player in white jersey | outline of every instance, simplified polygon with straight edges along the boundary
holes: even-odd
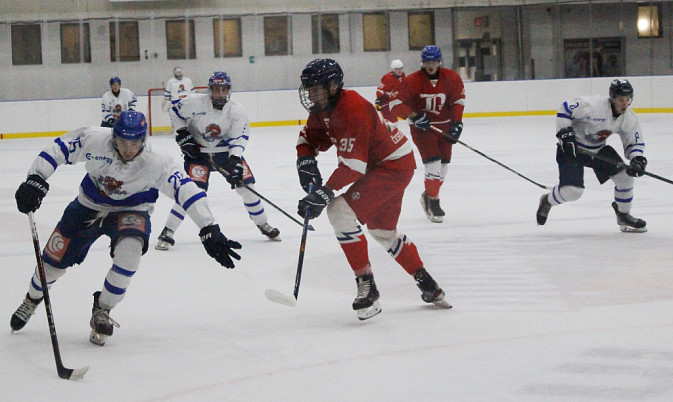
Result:
[[[194,92],[194,88],[191,78],[185,77],[181,67],[177,66],[173,69],[173,76],[167,83],[164,92],[164,97],[162,107],[162,109],[170,114],[172,111],[172,107],[185,97]]]
[[[592,168],[601,185],[611,178],[614,184],[614,201],[612,205],[617,217],[617,222],[621,230],[627,232],[647,232],[645,221],[630,215],[635,177],[643,176],[648,162],[644,155],[645,145],[637,116],[629,107],[633,99],[633,88],[629,81],[624,79],[614,79],[610,86],[609,97],[599,96],[577,98],[563,103],[557,112],[557,134],[558,142],[556,160],[558,164],[560,181],[550,192],[541,197],[536,216],[539,225],[545,225],[551,207],[580,199],[584,189],[584,167]],[[624,157],[631,162],[627,166],[615,149],[605,143],[607,138],[616,133],[621,137]]]
[[[179,202],[200,229],[200,238],[208,254],[227,268],[234,268],[232,258],[241,259],[234,249],[241,249],[240,244],[225,237],[215,222],[207,202],[206,194],[193,183],[178,164],[169,158],[153,152],[146,145],[146,124],[144,114],[134,111],[123,111],[112,128],[85,127],[74,130],[56,139],[39,154],[28,171],[28,178],[17,190],[15,196],[19,212],[32,213],[38,209],[49,188],[47,181],[60,165],[84,163],[87,174],[81,182],[77,198],[69,204],[43,250],[42,258],[47,282],[50,286],[65,273],[67,268],[84,260],[93,242],[104,234],[111,239],[110,250],[112,265],[107,274],[101,291],[95,291],[92,313],[90,342],[102,346],[117,324],[108,313],[122,300],[133,276],[138,269],[141,256],[147,251],[150,232],[150,215],[160,192]],[[10,324],[14,332],[24,327],[44,296],[37,268],[32,277],[25,300],[12,316]]]
[[[125,88],[121,88],[121,82],[120,78],[115,76],[109,80],[111,90],[104,93],[101,99],[102,120],[101,127],[113,127],[115,120],[118,118],[122,111],[129,110],[135,110],[137,100],[134,94],[129,90]]]
[[[268,224],[266,214],[259,197],[245,187],[254,188],[255,179],[249,166],[242,155],[249,140],[249,124],[246,112],[242,105],[231,99],[231,80],[227,72],[215,72],[209,79],[208,94],[192,94],[177,103],[173,109],[175,113],[172,124],[177,133],[176,140],[183,154],[185,170],[192,180],[201,188],[207,191],[211,171],[217,171],[221,173],[241,197],[251,219],[263,235],[272,240],[280,241],[279,230]],[[160,250],[167,250],[175,244],[174,233],[184,219],[184,212],[181,206],[176,203],[170,212],[155,249]]]

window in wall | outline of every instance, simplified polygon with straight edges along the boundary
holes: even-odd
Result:
[[[118,54],[119,56],[119,61],[123,62],[130,61],[140,61],[139,38],[139,30],[137,21],[113,21],[109,23],[110,37],[110,53],[111,61],[116,63]],[[117,50],[117,36],[120,38]]]
[[[660,4],[655,4],[651,5],[638,5],[638,17],[637,22],[638,38],[646,38],[653,37],[658,38],[662,36],[661,27],[662,27],[661,20],[661,13]]]
[[[340,53],[339,32],[339,18],[338,14],[319,14],[312,16],[312,50],[313,54],[324,53]]]
[[[89,23],[62,23],[60,26],[61,52],[61,63],[65,64],[76,63],[91,63],[90,34]]]
[[[242,57],[241,18],[215,18],[213,22],[214,48],[214,58],[229,57]]]
[[[195,25],[194,20],[187,20],[189,21],[184,20],[168,20],[165,22],[167,51],[167,59],[171,60],[182,59],[196,59],[195,36]]]
[[[386,51],[390,50],[390,39],[388,25],[388,19],[386,13],[367,13],[363,15],[363,29],[364,51]]]
[[[269,17],[264,17],[264,32],[265,54],[267,56],[284,55],[289,55],[289,16],[271,16]]]
[[[411,12],[408,14],[409,44],[409,50],[421,50],[427,45],[435,45],[435,37],[434,14],[433,12]]]
[[[42,64],[41,35],[41,28],[39,24],[34,24],[22,25],[16,24],[11,26],[12,65],[38,65]]]
[[[606,38],[592,38],[590,48],[590,39],[586,38],[582,39],[564,39],[564,78],[607,77],[623,76],[625,70],[622,38],[618,37],[610,37]]]

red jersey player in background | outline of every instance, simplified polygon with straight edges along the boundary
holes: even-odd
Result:
[[[360,225],[367,225],[369,233],[416,281],[424,301],[445,308],[452,308],[445,298],[445,293],[425,269],[414,244],[406,235],[397,231],[404,191],[410,182],[416,167],[412,147],[406,136],[392,124],[386,125],[381,119],[374,106],[355,91],[343,89],[343,73],[338,63],[331,59],[315,59],[302,70],[299,92],[301,103],[310,113],[307,123],[300,133],[297,145],[297,167],[301,186],[309,194],[298,203],[298,214],[316,218],[325,209],[336,236],[356,277],[358,293],[352,305],[360,320],[364,320],[372,317],[380,312],[379,295],[368,256],[367,240]],[[315,157],[321,152],[327,151],[333,144],[336,149],[339,164],[324,185]],[[336,197],[333,193],[349,185],[348,190]]]
[[[439,190],[445,179],[452,154],[452,146],[460,137],[463,126],[462,119],[465,102],[464,86],[459,74],[449,69],[440,67],[442,62],[441,48],[430,44],[424,48],[421,55],[421,69],[407,76],[400,86],[398,95],[391,100],[389,106],[393,114],[412,121],[411,136],[419,151],[424,165],[424,178],[425,190],[421,196],[421,204],[429,220],[433,222],[442,222],[445,212],[441,209],[439,199]],[[437,133],[431,126],[439,129],[444,133]]]
[[[395,59],[390,64],[391,71],[385,74],[382,78],[376,92],[377,97],[375,101],[376,109],[380,111],[386,120],[395,123],[398,121],[398,117],[392,114],[388,105],[391,97],[395,96],[402,81],[407,76],[404,72],[404,66],[402,60]]]

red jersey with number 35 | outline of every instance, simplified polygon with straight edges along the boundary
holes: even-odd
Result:
[[[373,105],[355,91],[342,89],[339,98],[331,111],[310,114],[307,123],[300,133],[296,147],[298,156],[311,155],[317,156],[319,152],[327,151],[333,145],[337,148],[338,166],[325,184],[334,190],[338,190],[356,181],[374,167],[381,167],[393,170],[412,170],[416,167],[411,144],[407,137],[392,124],[386,125],[381,119]]]
[[[389,106],[393,114],[404,119],[412,112],[424,112],[432,124],[442,129],[441,125],[462,120],[464,108],[465,94],[463,81],[457,73],[447,68],[438,68],[438,79],[431,79],[425,71],[421,69],[407,76],[400,86],[398,94],[390,100]]]

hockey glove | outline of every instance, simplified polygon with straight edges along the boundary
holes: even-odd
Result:
[[[558,139],[558,143],[562,150],[566,155],[569,159],[575,159],[577,155],[576,150],[576,143],[575,134],[572,127],[567,127],[560,130],[556,135]]]
[[[312,183],[316,187],[320,187],[322,184],[322,179],[320,171],[317,165],[317,160],[312,156],[309,155],[305,156],[298,157],[296,164],[301,187],[303,188],[306,193],[309,193],[309,187]]]
[[[381,111],[382,109],[382,102],[381,98],[377,98],[375,101],[375,106],[376,110]]]
[[[225,177],[227,181],[231,186],[232,190],[242,181],[243,177],[244,169],[242,161],[240,157],[234,155],[230,155],[228,161],[226,169],[228,175]]]
[[[422,112],[411,118],[412,121],[415,126],[419,129],[425,131],[429,129],[430,127],[430,122],[428,118],[424,112]]]
[[[175,139],[181,150],[185,158],[197,159],[200,153],[199,146],[196,142],[192,135],[185,126],[177,130],[177,134]]]
[[[321,186],[307,195],[306,197],[299,201],[298,208],[298,214],[303,217],[305,217],[307,212],[310,211],[310,219],[318,217],[326,206],[327,207],[334,198],[334,193],[328,186]]]
[[[220,231],[219,225],[213,224],[202,228],[199,233],[200,239],[209,256],[210,256],[223,266],[230,269],[234,268],[232,257],[238,260],[242,258],[233,250],[242,248],[241,244],[235,241],[227,239]]]
[[[451,124],[451,128],[447,131],[443,133],[445,140],[453,144],[457,143],[459,139],[461,134],[462,134],[463,124],[462,122],[452,122]]]
[[[634,156],[630,161],[630,165],[626,169],[627,174],[633,177],[640,177],[645,174],[645,170],[647,165],[647,159],[643,156]]]
[[[20,212],[25,214],[36,211],[40,206],[43,199],[46,195],[49,189],[48,183],[38,175],[33,174],[29,176],[25,182],[20,185],[15,194],[15,198],[17,203],[17,207]]]
[[[103,123],[105,123],[105,127],[113,127],[115,122],[115,119],[112,117],[108,119]]]

